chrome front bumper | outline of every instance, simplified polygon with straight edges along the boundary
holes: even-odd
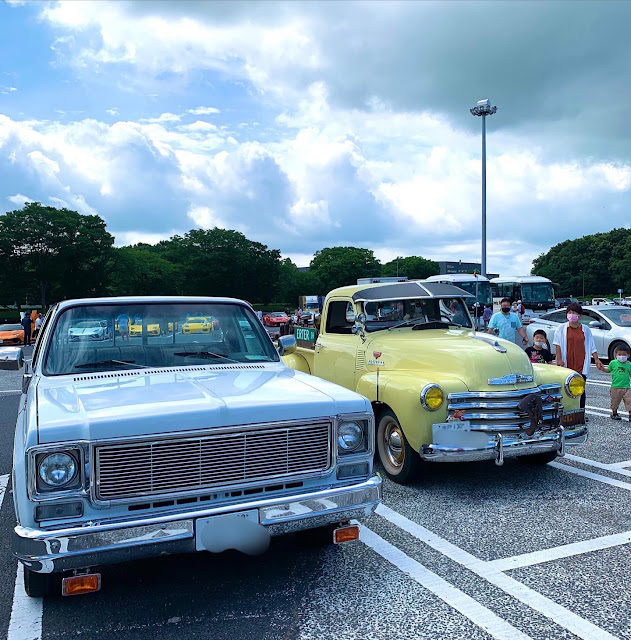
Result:
[[[441,462],[463,462],[489,460],[495,460],[496,464],[501,465],[506,457],[516,457],[556,451],[562,456],[565,452],[565,447],[584,444],[588,439],[587,428],[584,424],[571,427],[560,427],[554,430],[538,431],[531,437],[511,433],[497,434],[490,438],[487,445],[479,448],[469,447],[451,447],[433,444],[423,445],[420,451],[420,455],[423,460]]]
[[[259,522],[274,536],[364,517],[372,513],[382,498],[381,478],[375,476],[365,481],[351,486],[330,489],[261,501],[245,502],[228,506],[169,514],[140,519],[117,522],[103,522],[89,526],[52,530],[31,529],[20,526],[15,527],[13,539],[15,556],[32,571],[47,573],[122,562],[168,554],[196,552],[196,519],[257,509]]]

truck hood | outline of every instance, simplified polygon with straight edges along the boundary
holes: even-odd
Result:
[[[536,383],[526,382],[516,384],[490,385],[489,380],[515,374],[533,376],[533,368],[525,352],[515,344],[487,334],[477,334],[469,330],[456,329],[452,330],[436,329],[414,330],[410,328],[370,333],[364,347],[369,370],[378,366],[372,363],[379,361],[381,371],[395,370],[399,371],[408,370],[426,372],[434,379],[442,373],[451,377],[455,375],[472,391],[518,389],[532,387]]]
[[[226,365],[218,367],[194,367],[163,371],[159,370],[112,372],[39,379],[37,386],[38,440],[40,444],[72,440],[94,440],[149,435],[270,422],[316,419],[346,413],[370,411],[369,404],[363,397],[326,381],[289,369],[282,364],[275,365]]]

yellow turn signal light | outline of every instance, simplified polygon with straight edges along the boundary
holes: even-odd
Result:
[[[71,576],[63,579],[62,584],[62,595],[69,596],[99,591],[101,587],[101,575],[97,573],[98,574],[91,574]]]
[[[359,539],[359,525],[349,525],[334,530],[334,543],[338,544],[355,540]]]

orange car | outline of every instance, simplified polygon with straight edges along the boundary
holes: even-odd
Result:
[[[7,345],[20,345],[24,343],[24,332],[23,327],[18,323],[13,324],[0,324],[0,345],[6,346]]]

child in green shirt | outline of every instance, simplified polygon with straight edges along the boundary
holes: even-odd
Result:
[[[610,392],[611,400],[612,420],[622,420],[617,411],[622,400],[627,411],[631,411],[631,362],[629,362],[629,348],[625,345],[617,348],[614,353],[615,359],[610,362],[607,368],[612,375],[612,382]]]

